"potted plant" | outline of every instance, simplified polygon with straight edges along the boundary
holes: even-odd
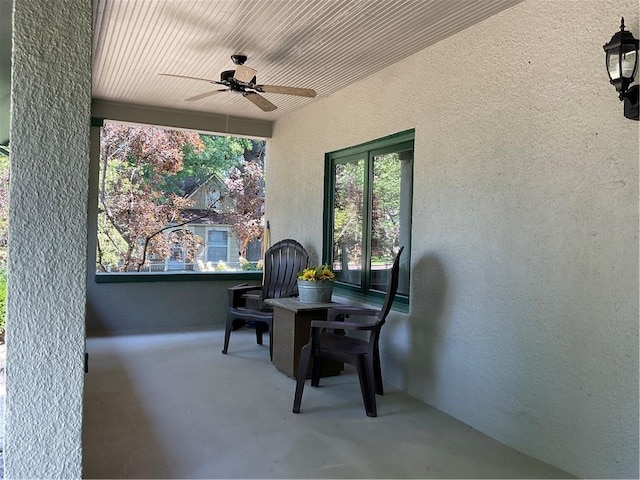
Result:
[[[326,303],[330,302],[333,288],[333,283],[336,277],[330,266],[326,264],[310,267],[298,272],[297,278],[300,303]]]

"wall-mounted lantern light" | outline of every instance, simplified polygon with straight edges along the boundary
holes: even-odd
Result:
[[[629,85],[633,82],[638,66],[638,58],[639,40],[635,39],[631,32],[625,30],[624,19],[622,17],[620,31],[614,34],[610,41],[603,46],[606,53],[606,65],[611,84],[613,84],[618,92],[620,100],[624,102],[624,114],[626,118],[638,120],[639,112],[638,100],[639,94],[639,86],[635,85],[629,88]]]

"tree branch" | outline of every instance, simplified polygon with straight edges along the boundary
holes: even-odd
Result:
[[[172,225],[166,226],[158,230],[151,235],[146,238],[144,244],[142,257],[140,261],[137,266],[136,271],[139,272],[142,267],[146,263],[146,259],[148,247],[150,242],[154,237],[163,232],[169,229],[174,229],[188,224],[207,217],[216,212],[209,208],[206,213],[194,218],[183,222],[176,225]]]

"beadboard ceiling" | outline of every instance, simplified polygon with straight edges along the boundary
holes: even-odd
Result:
[[[270,121],[325,97],[437,42],[516,4],[522,0],[134,0],[94,0],[93,79],[93,99],[140,105],[201,112]],[[316,99],[271,93],[262,94],[279,108],[265,113],[238,93],[222,93],[196,101],[184,101],[189,97],[223,87],[201,81],[160,76],[165,73],[219,80],[221,71],[234,69],[231,54],[248,55],[246,65],[258,70],[256,83],[311,88],[317,92]]]
[[[523,0],[93,0],[93,98],[102,101],[189,111],[265,121],[271,121],[329,95],[431,45],[518,3]],[[158,76],[165,73],[219,80],[221,71],[235,69],[230,57],[233,53],[248,55],[247,65],[257,70],[257,83],[309,88],[317,92],[315,99],[270,93],[262,94],[279,108],[265,113],[238,93],[222,93],[189,103],[183,99],[221,87],[201,81]],[[0,117],[0,144],[7,145],[9,132],[11,50],[10,45],[12,0],[0,0]]]

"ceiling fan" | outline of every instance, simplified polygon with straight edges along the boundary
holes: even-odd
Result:
[[[231,55],[232,62],[237,66],[235,70],[228,70],[221,72],[220,81],[212,80],[203,78],[163,73],[158,75],[173,77],[191,79],[221,85],[227,88],[207,92],[190,97],[185,99],[185,101],[195,101],[223,92],[228,91],[241,93],[247,99],[264,111],[267,112],[275,110],[277,107],[267,99],[260,95],[260,93],[272,93],[292,95],[312,98],[316,96],[316,92],[312,89],[272,85],[261,85],[256,83],[256,70],[244,65],[247,59],[246,55]]]

